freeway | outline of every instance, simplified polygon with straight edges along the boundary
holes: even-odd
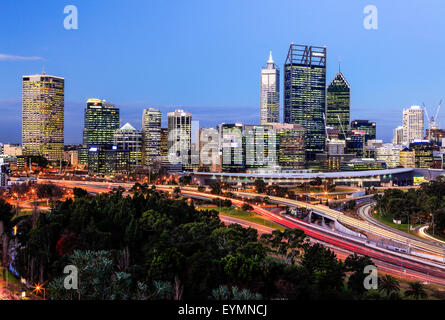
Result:
[[[369,222],[365,221],[345,215],[342,212],[331,209],[323,205],[307,203],[300,201],[271,196],[267,196],[271,201],[291,207],[309,208],[315,212],[319,212],[345,225],[353,227],[362,231],[372,233],[380,237],[394,240],[400,242],[401,244],[405,244],[409,243],[411,249],[417,249],[443,257],[443,248],[439,245],[434,243],[421,241],[423,239],[412,239],[404,235],[394,231],[394,229],[387,229],[380,226],[370,224]],[[251,197],[254,196],[266,197],[266,195],[253,195],[252,193],[242,192],[233,192],[234,194]]]
[[[342,234],[337,233],[328,229],[287,216],[281,216],[264,209],[260,206],[252,205],[254,212],[274,222],[282,225],[288,228],[297,228],[303,230],[307,236],[312,238],[329,244],[339,249],[360,254],[369,256],[380,264],[384,264],[386,268],[395,273],[399,272],[402,277],[409,277],[421,281],[445,285],[445,274],[443,265],[415,257],[394,252],[373,246],[366,242],[366,239],[360,239]],[[115,183],[85,182],[75,181],[46,180],[38,182],[48,182],[60,185],[68,188],[77,187],[85,188],[87,191],[97,193],[106,192],[115,187],[131,188],[133,184]],[[307,206],[316,211],[320,210],[327,215],[330,215],[347,224],[350,217],[344,216],[339,212],[330,209],[323,206],[307,204]],[[197,192],[195,188],[181,188],[182,195],[191,195],[208,198],[224,198],[213,195],[207,193]],[[288,199],[268,196],[272,201],[291,206],[296,206],[305,207],[306,203]],[[383,237],[397,234],[372,225],[371,230],[384,234]],[[162,186],[158,185],[157,189],[168,191],[177,186]],[[235,199],[231,199],[233,204],[237,206],[242,206],[243,201]],[[251,196],[259,196],[249,193],[237,192],[240,194]],[[366,223],[357,219],[351,218],[355,222]]]
[[[358,209],[358,215],[365,220],[372,224],[396,233],[407,238],[411,239],[410,241],[414,240],[416,241],[420,241],[426,244],[432,244],[442,248],[442,253],[444,249],[442,246],[445,242],[437,239],[431,236],[427,235],[424,231],[427,227],[423,227],[418,231],[427,240],[421,239],[413,235],[407,233],[390,227],[379,221],[373,217],[371,211],[373,204],[366,204]]]

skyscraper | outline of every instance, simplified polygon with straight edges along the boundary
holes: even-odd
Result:
[[[231,172],[237,172],[245,170],[245,161],[243,149],[243,139],[244,125],[240,123],[230,124],[226,124],[224,123],[217,126],[220,136],[220,144],[222,155],[222,171]]]
[[[243,146],[245,162],[245,166],[247,169],[258,168],[262,168],[266,167],[270,168],[278,166],[278,157],[277,150],[278,139],[276,131],[271,125],[244,125],[243,140]]]
[[[114,132],[119,128],[120,114],[118,108],[102,99],[88,99],[86,108],[84,114],[83,144],[88,148],[91,146],[109,145],[114,143]]]
[[[114,136],[114,145],[120,150],[124,150],[129,152],[129,167],[133,168],[142,164],[142,158],[141,154],[142,150],[142,133],[138,130],[133,127],[130,123],[126,123],[125,125],[115,131]]]
[[[412,106],[411,108],[403,110],[403,139],[402,143],[405,145],[409,145],[413,140],[418,139],[424,139],[424,110],[419,106]]]
[[[168,156],[168,128],[161,128],[161,156]]]
[[[156,160],[161,156],[161,112],[155,108],[143,109],[142,124],[143,148],[143,165],[148,166],[153,165]]]
[[[170,163],[181,163],[182,165],[186,165],[190,163],[191,151],[191,132],[192,114],[185,112],[181,109],[178,109],[173,112],[168,113],[168,155]]]
[[[22,138],[23,154],[26,156],[36,155],[45,157],[48,161],[59,161],[63,159],[64,141],[64,78],[43,74],[23,76],[22,81]]]
[[[305,129],[306,139],[306,160],[315,160],[315,154],[323,152],[325,145],[325,131],[324,116],[326,105],[326,48],[291,44],[288,53],[284,68],[284,122],[299,124]]]
[[[280,122],[279,105],[280,77],[280,73],[278,68],[274,62],[272,58],[272,52],[270,52],[269,61],[268,59],[266,67],[262,69],[261,74],[260,101],[260,124],[276,123]]]
[[[335,129],[339,130],[339,137],[343,140],[345,139],[344,134],[348,131],[349,127],[350,115],[350,86],[343,74],[342,74],[340,70],[337,74],[327,87],[327,97],[326,120],[326,125]]]

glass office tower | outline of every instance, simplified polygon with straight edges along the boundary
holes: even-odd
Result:
[[[23,154],[26,156],[42,156],[51,161],[59,161],[63,159],[64,143],[64,78],[43,74],[22,76],[22,138]]]
[[[161,112],[155,108],[143,109],[142,124],[143,146],[143,154],[142,152],[144,166],[148,166],[153,165],[156,161],[161,155]]]
[[[114,145],[120,150],[125,150],[129,152],[129,165],[130,169],[142,165],[142,133],[138,130],[133,127],[130,123],[127,123],[119,129],[115,131],[114,136]]]
[[[345,133],[349,130],[350,114],[350,86],[343,74],[339,71],[332,81],[330,83],[327,88],[327,97],[326,120],[326,126],[336,128],[339,132],[339,138],[344,141],[345,137]]]
[[[84,115],[84,120],[83,143],[86,147],[102,145],[109,145],[114,143],[114,133],[119,127],[119,122],[120,116],[118,108],[102,99],[88,99]]]
[[[309,161],[315,160],[315,155],[324,151],[325,143],[325,132],[324,115],[326,107],[326,48],[291,44],[288,53],[284,68],[284,122],[299,124],[305,129],[306,139],[306,160]]]

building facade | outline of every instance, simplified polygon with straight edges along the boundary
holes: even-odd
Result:
[[[326,48],[291,44],[288,53],[284,68],[284,122],[289,123],[300,124],[305,130],[306,139],[305,140],[306,160],[310,161],[315,160],[315,155],[324,151],[325,143],[325,125],[324,116],[326,109]]]
[[[36,75],[22,76],[22,140],[23,154],[26,156],[42,156],[51,161],[59,161],[63,160],[64,143],[64,78],[43,74]]]
[[[427,140],[424,140],[416,139],[411,142],[409,146],[410,150],[414,151],[415,157],[415,167],[418,168],[431,168],[433,165],[433,144]]]
[[[327,88],[327,96],[326,119],[326,125],[333,128],[338,130],[340,134],[340,139],[345,139],[344,134],[349,130],[350,116],[350,86],[343,74],[339,71],[332,81],[329,84]]]
[[[404,168],[415,168],[415,152],[409,149],[409,148],[405,148],[401,150],[399,155],[400,159],[400,166]]]
[[[403,126],[399,126],[393,130],[393,136],[392,143],[396,145],[401,145],[403,142]]]
[[[114,140],[114,134],[117,129],[119,129],[120,114],[120,110],[113,105],[101,99],[88,99],[84,114],[83,145],[89,148],[90,146],[107,145],[113,144]]]
[[[88,171],[89,175],[106,176],[122,174],[128,174],[129,170],[129,150],[124,150],[118,149],[117,146],[111,145],[103,145],[99,146],[91,146],[88,151],[89,151],[88,158]]]
[[[142,124],[143,149],[142,156],[143,166],[150,166],[154,164],[158,159],[161,155],[161,112],[155,108],[143,109]]]
[[[115,131],[114,136],[114,145],[120,150],[127,150],[129,153],[129,165],[130,169],[137,167],[142,165],[142,134],[140,130],[135,129],[131,124],[127,123],[119,129]]]
[[[402,143],[405,145],[409,145],[413,140],[418,139],[424,139],[424,110],[419,106],[412,106],[411,108],[403,110],[403,139]]]
[[[375,155],[375,159],[378,161],[386,162],[387,168],[396,168],[400,166],[400,155],[401,147],[397,145],[389,144],[384,144],[383,146],[376,148]]]
[[[275,129],[270,125],[244,125],[243,144],[245,163],[247,169],[262,168],[270,168],[278,166],[278,157],[277,152],[278,138]]]
[[[185,112],[181,108],[172,112],[168,113],[168,155],[170,163],[175,164],[181,163],[184,167],[190,164],[191,156],[191,136],[192,114]]]
[[[282,171],[289,171],[303,169],[305,168],[305,129],[301,125],[295,124],[273,124],[272,126],[278,137],[278,162]]]
[[[355,120],[351,122],[351,130],[356,132],[359,131],[365,134],[365,142],[366,144],[368,140],[375,140],[376,138],[376,124],[375,122],[371,122],[368,120]]]
[[[245,168],[245,161],[243,149],[243,138],[244,128],[243,124],[238,123],[232,124],[223,124],[218,125],[218,130],[220,137],[220,143],[222,163],[222,171],[227,172],[242,172]]]
[[[262,69],[261,74],[260,99],[260,121],[261,125],[272,123],[276,123],[280,122],[280,113],[279,109],[280,103],[279,104],[280,94],[280,72],[278,68],[274,62],[272,58],[272,52],[270,52],[269,61],[268,59],[266,67]]]

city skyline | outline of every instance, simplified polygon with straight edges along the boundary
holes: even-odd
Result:
[[[179,19],[174,26],[166,26],[161,20],[167,13],[163,4],[155,2],[152,6],[136,1],[125,10],[111,10],[106,3],[88,4],[84,1],[78,1],[79,14],[79,30],[63,30],[63,16],[58,4],[49,3],[41,4],[47,11],[30,2],[11,13],[8,7],[18,4],[6,1],[2,12],[10,12],[9,16],[2,15],[1,23],[17,29],[14,35],[2,34],[9,45],[0,46],[0,106],[4,114],[0,122],[0,132],[3,142],[20,143],[20,111],[21,105],[19,82],[22,75],[41,72],[43,64],[47,73],[67,78],[65,104],[66,122],[65,143],[81,143],[82,132],[76,125],[82,121],[82,109],[87,98],[99,96],[114,103],[122,110],[121,125],[128,121],[137,128],[141,127],[140,111],[151,106],[160,109],[163,115],[180,108],[192,113],[202,126],[215,126],[220,122],[232,123],[240,120],[247,124],[259,123],[259,102],[258,75],[270,50],[274,53],[274,59],[279,68],[283,68],[289,43],[304,43],[310,45],[326,45],[329,51],[326,76],[328,83],[337,73],[337,57],[341,56],[343,73],[353,88],[351,95],[351,119],[368,119],[379,124],[378,138],[390,142],[393,129],[401,123],[401,109],[416,105],[434,106],[442,96],[441,91],[445,84],[440,76],[424,70],[439,68],[443,62],[434,58],[444,45],[432,30],[432,26],[442,25],[441,14],[445,9],[434,5],[423,7],[414,2],[392,7],[381,1],[374,1],[380,12],[378,30],[370,31],[363,28],[363,3],[338,3],[335,7],[314,11],[315,4],[296,4],[286,0],[277,5],[278,17],[273,17],[262,26],[254,21],[243,21],[242,16],[249,8],[261,17],[268,10],[259,3],[254,6],[247,4],[240,5],[240,14],[233,17],[233,26],[222,25],[223,17],[234,9],[236,3],[228,1],[227,5],[201,3],[197,14],[182,4],[169,13]],[[137,50],[124,50],[127,35],[133,40],[157,24],[161,34],[150,32]],[[25,31],[21,25],[22,18],[34,21],[35,29],[47,35],[47,39],[42,39],[33,31]],[[198,24],[189,24],[182,30],[178,27],[195,15],[203,16],[207,14],[208,18]],[[171,87],[167,85],[169,74],[167,67],[175,70],[178,80],[173,84],[174,94],[170,94]],[[99,12],[105,17],[103,26],[92,25],[90,17]],[[42,22],[41,16],[60,14],[60,22],[55,17],[50,24]],[[91,50],[74,50],[79,44],[90,40]],[[174,62],[171,58],[173,44],[182,50]],[[218,64],[212,66],[210,62],[214,50],[218,50]],[[229,33],[232,38],[222,51],[219,40],[223,39],[227,42]],[[131,13],[137,16],[132,23],[125,25],[126,18]],[[185,61],[195,63],[192,73],[187,72]],[[431,55],[429,61],[415,62],[427,52]],[[108,42],[110,47],[106,55],[100,53],[105,46]],[[155,17],[151,23],[149,19],[140,19],[144,14]],[[210,30],[201,31],[203,22],[210,26]],[[134,79],[131,86],[122,84],[128,79]],[[320,26],[313,23],[316,13]],[[408,77],[413,74],[419,75],[418,80]],[[239,34],[231,31],[241,27]],[[338,36],[347,31],[348,37]],[[237,70],[237,76],[233,78],[233,70]],[[184,82],[185,77],[190,77],[190,82]],[[120,11],[121,18],[114,17]],[[409,21],[419,22],[412,26]],[[99,72],[103,77],[94,77]],[[33,16],[36,11],[43,14]],[[166,126],[165,115],[162,126]],[[429,79],[427,84],[421,79]]]

